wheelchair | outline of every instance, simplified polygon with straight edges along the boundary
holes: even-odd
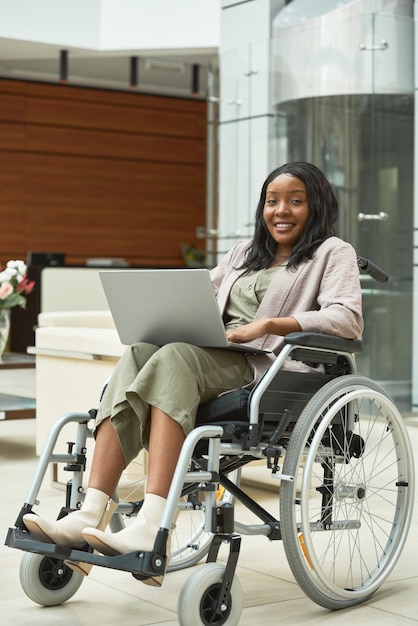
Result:
[[[66,487],[66,500],[59,517],[81,506],[88,440],[92,435],[91,423],[97,411],[65,414],[53,424],[26,498],[13,528],[9,529],[5,545],[24,551],[19,573],[22,588],[31,600],[45,606],[63,604],[74,595],[85,578],[67,566],[68,561],[89,563],[128,572],[139,580],[199,564],[180,591],[177,610],[181,626],[238,625],[243,606],[242,590],[236,572],[242,536],[264,536],[270,541],[282,541],[288,564],[299,586],[312,601],[330,610],[344,609],[368,600],[392,572],[405,545],[413,511],[415,474],[412,449],[402,417],[385,389],[356,371],[355,355],[361,351],[361,341],[314,333],[298,332],[286,336],[284,349],[252,390],[237,389],[199,407],[196,428],[185,438],[153,550],[109,557],[84,549],[72,549],[36,541],[23,525],[22,516],[34,509],[49,463],[62,464],[71,475]],[[280,520],[255,501],[241,483],[241,470],[248,464],[262,461],[278,482]],[[142,503],[147,466],[132,488],[121,484],[113,498],[119,503],[109,525],[113,532],[120,530],[138,513]],[[64,454],[54,452],[60,432],[69,423],[76,423],[76,436]],[[244,523],[236,519],[236,502],[256,516],[258,523]],[[290,362],[308,363],[311,367],[308,373],[284,365]],[[167,558],[167,540],[172,532],[171,557]],[[223,561],[218,561],[222,544],[227,553]]]

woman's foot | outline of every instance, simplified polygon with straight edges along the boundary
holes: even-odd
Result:
[[[84,540],[92,547],[99,552],[108,556],[115,556],[141,550],[149,552],[153,549],[156,537],[159,529],[162,516],[166,502],[166,499],[154,494],[147,494],[143,504],[135,520],[126,528],[116,533],[107,533],[103,532],[97,528],[88,527],[84,528],[83,533]],[[142,581],[147,584],[161,587],[163,576],[155,576]],[[167,546],[167,552],[169,552],[170,539]],[[169,560],[169,554],[167,554],[167,564]]]
[[[23,520],[27,529],[37,540],[75,549],[83,547],[86,544],[82,534],[83,529],[87,526],[104,529],[109,521],[114,509],[111,505],[111,500],[108,495],[94,488],[88,488],[86,494],[85,498],[80,510],[75,511],[60,519],[52,522],[48,521],[33,513],[24,515]]]

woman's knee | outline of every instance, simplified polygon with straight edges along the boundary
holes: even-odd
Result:
[[[187,343],[181,342],[172,342],[163,346],[155,353],[150,361],[155,368],[166,370],[170,370],[172,376],[178,374],[182,371],[183,375],[188,372],[198,375],[201,370],[201,364],[197,353],[198,348]]]
[[[122,358],[132,359],[133,358],[138,368],[141,369],[146,362],[160,349],[159,346],[143,342],[139,342],[131,345],[127,349],[124,354]]]
[[[183,355],[187,355],[192,353],[192,350],[190,344],[183,342],[172,342],[161,346],[158,352],[158,356],[165,358],[174,355],[182,354]]]

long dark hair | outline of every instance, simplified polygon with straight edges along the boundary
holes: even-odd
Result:
[[[253,240],[247,251],[246,258],[243,266],[250,270],[259,270],[269,267],[274,259],[277,243],[270,234],[264,220],[263,214],[266,198],[266,191],[269,184],[277,177],[282,174],[287,174],[298,178],[306,185],[309,213],[306,226],[299,240],[294,247],[288,260],[287,267],[296,269],[301,262],[311,259],[318,246],[329,237],[335,234],[334,225],[338,215],[338,204],[332,188],[328,180],[319,168],[309,162],[294,162],[284,164],[270,173],[263,184],[255,216],[255,231]]]

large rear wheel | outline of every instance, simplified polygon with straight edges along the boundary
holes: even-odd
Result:
[[[333,380],[318,391],[304,409],[294,428],[286,454],[283,470],[284,474],[296,476],[300,467],[304,467],[300,497],[296,493],[296,482],[282,481],[280,492],[280,512],[283,541],[289,564],[298,583],[308,596],[319,605],[332,609],[344,608],[364,601],[376,591],[395,566],[406,540],[412,515],[414,492],[414,470],[412,450],[402,417],[389,397],[381,387],[365,377],[350,375]]]

